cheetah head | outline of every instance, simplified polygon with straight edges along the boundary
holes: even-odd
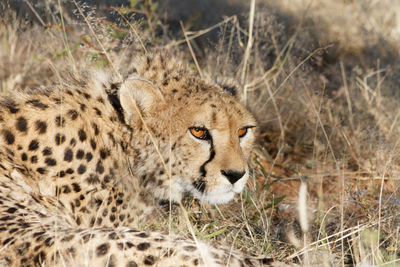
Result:
[[[252,115],[235,97],[232,87],[225,88],[211,82],[207,82],[191,76],[181,75],[166,79],[161,83],[155,84],[138,76],[127,80],[120,88],[120,99],[126,123],[130,125],[135,137],[140,135],[146,149],[153,152],[146,152],[144,161],[135,175],[143,178],[143,183],[149,188],[154,188],[153,192],[161,198],[179,201],[185,193],[190,193],[202,200],[211,204],[221,204],[230,201],[236,193],[240,193],[243,189],[249,176],[249,168],[247,164],[254,141],[256,121]],[[132,143],[138,142],[133,137]],[[151,131],[152,138],[148,135]]]

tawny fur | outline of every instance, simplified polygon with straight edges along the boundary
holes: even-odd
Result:
[[[158,233],[135,230],[138,223],[151,219],[160,201],[180,201],[184,194],[190,193],[208,203],[226,203],[242,190],[248,177],[247,162],[254,139],[255,118],[232,95],[232,88],[227,92],[217,85],[195,77],[180,64],[161,55],[139,58],[129,77],[120,80],[104,72],[91,74],[90,79],[73,77],[64,83],[50,88],[27,92],[19,92],[10,97],[3,97],[0,104],[0,208],[1,212],[0,239],[0,266],[54,265],[61,266],[137,266],[146,265],[169,266],[185,265],[228,266],[263,265],[268,261],[249,258],[222,248],[216,248],[188,239]],[[189,131],[193,127],[207,129],[210,139],[198,139]],[[246,129],[245,135],[238,137],[239,129]],[[231,178],[227,173],[241,173]]]

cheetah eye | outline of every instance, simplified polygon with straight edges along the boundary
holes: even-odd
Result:
[[[204,140],[210,139],[210,136],[208,130],[204,128],[196,127],[192,127],[190,128],[189,129],[190,133],[195,137],[199,139]]]
[[[239,138],[240,138],[244,137],[247,133],[248,129],[247,127],[243,127],[245,128],[240,128],[237,132]]]
[[[243,127],[239,129],[238,128],[237,134],[239,138],[243,138],[242,137],[246,136],[247,132],[248,134],[248,130],[249,128],[253,128],[256,126],[246,126],[244,127]]]

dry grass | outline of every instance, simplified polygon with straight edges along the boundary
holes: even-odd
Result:
[[[183,27],[180,37],[159,32],[164,26],[157,13],[145,12],[143,21],[135,20],[132,10],[115,9],[116,19],[106,19],[96,15],[96,11],[86,6],[75,4],[77,18],[73,17],[73,12],[64,12],[64,23],[57,12],[41,17],[42,22],[38,24],[16,18],[13,12],[5,12],[6,4],[1,9],[4,13],[0,22],[0,92],[11,93],[17,88],[36,87],[62,81],[63,71],[81,72],[89,68],[107,68],[123,75],[128,72],[131,56],[153,49],[165,49],[186,60],[205,77],[231,76],[242,83],[243,91],[241,95],[260,123],[258,145],[252,156],[253,176],[243,194],[226,206],[212,207],[188,199],[184,205],[189,214],[179,213],[143,226],[144,228],[177,232],[189,236],[188,218],[194,235],[200,239],[226,244],[234,248],[258,254],[271,255],[281,260],[298,262],[303,265],[330,266],[348,265],[369,266],[399,266],[399,221],[398,216],[400,201],[398,192],[400,124],[398,81],[400,24],[400,6],[392,1],[304,1],[260,1],[255,8],[250,7],[255,1],[249,1],[248,17],[233,16],[225,19],[215,27],[195,32]],[[211,49],[197,44],[196,39],[205,35],[214,28],[219,28],[219,38]],[[58,2],[49,0],[44,2],[49,10],[59,10]]]

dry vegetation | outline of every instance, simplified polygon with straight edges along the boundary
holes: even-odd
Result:
[[[210,27],[207,19],[192,14],[179,26],[177,17],[173,17],[154,1],[130,1],[130,8],[123,8],[107,5],[96,9],[81,2],[46,0],[30,7],[23,1],[19,2],[27,12],[37,12],[25,20],[9,9],[10,3],[0,2],[0,91],[11,95],[16,88],[38,87],[63,81],[63,73],[70,71],[79,72],[92,68],[106,68],[122,74],[129,73],[128,64],[136,55],[155,50],[169,50],[190,64],[200,75],[214,79],[227,76],[236,79],[243,87],[241,98],[256,115],[260,125],[258,143],[252,158],[253,176],[246,191],[228,206],[210,207],[189,199],[185,204],[193,230],[198,238],[228,245],[240,250],[272,256],[283,261],[320,266],[358,265],[363,266],[395,266],[399,265],[399,173],[400,108],[399,73],[400,4],[395,1],[355,1],[257,0],[255,11],[250,8],[251,1],[216,1],[219,7],[234,5],[239,14],[226,17]],[[177,213],[141,227],[190,235],[183,213]]]

